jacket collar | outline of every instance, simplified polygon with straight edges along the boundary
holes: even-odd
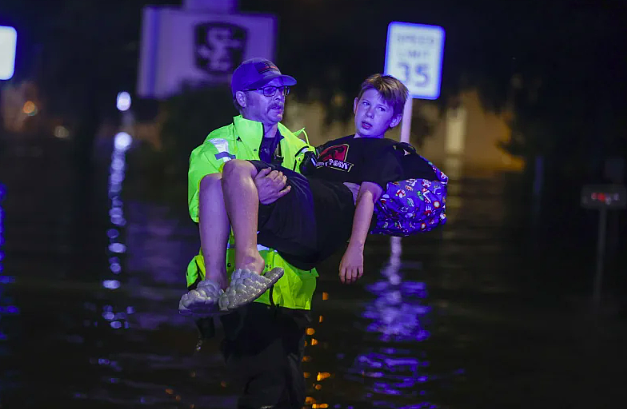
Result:
[[[247,146],[252,149],[259,147],[261,140],[263,137],[263,124],[257,121],[247,120],[240,115],[233,118],[233,121],[235,129],[235,136],[243,143]]]

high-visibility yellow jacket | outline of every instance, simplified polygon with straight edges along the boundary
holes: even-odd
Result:
[[[251,121],[238,116],[233,119],[233,123],[215,130],[208,135],[203,144],[191,152],[188,179],[188,202],[190,217],[198,223],[198,211],[199,185],[203,177],[209,174],[221,172],[224,163],[232,159],[259,160],[259,149],[263,136],[263,125],[259,122]],[[256,301],[268,305],[272,304],[293,309],[310,309],[312,297],[315,290],[317,273],[315,269],[306,271],[295,268],[288,263],[274,250],[259,245],[260,254],[265,260],[267,272],[276,267],[283,267],[285,274],[275,285],[273,289],[266,292]],[[313,150],[310,145],[298,138],[298,134],[304,133],[304,129],[294,133],[279,123],[278,128],[283,138],[280,143],[284,167],[297,171],[306,151]],[[188,286],[205,277],[205,265],[202,252],[190,261],[187,270],[187,282]],[[234,249],[234,238],[231,234],[227,251],[227,272],[230,276],[234,269],[235,254]]]

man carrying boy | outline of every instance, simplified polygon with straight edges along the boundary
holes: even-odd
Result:
[[[212,183],[210,201],[203,204],[213,209],[213,225],[224,225],[226,229],[233,227],[236,248],[235,273],[226,292],[221,295],[220,287],[209,279],[201,283],[202,287],[183,296],[181,300],[181,313],[213,312],[234,310],[252,301],[264,291],[263,286],[251,292],[251,285],[243,286],[242,282],[255,282],[264,269],[264,261],[256,249],[258,242],[276,249],[291,264],[300,268],[311,268],[348,243],[348,247],[338,269],[343,282],[353,282],[363,274],[363,250],[373,217],[374,206],[390,182],[416,178],[436,181],[435,169],[420,155],[406,155],[407,151],[392,140],[384,138],[385,132],[400,123],[403,107],[408,93],[406,87],[395,78],[376,74],[367,79],[354,103],[356,134],[330,141],[319,148],[319,153],[306,178],[288,169],[259,161],[234,160],[224,165],[224,177],[217,183]],[[258,192],[253,181],[260,172],[269,168],[274,170],[282,169],[292,190],[270,206],[259,205]],[[214,242],[213,252],[225,251],[225,239],[222,243]]]
[[[297,84],[295,79],[281,73],[273,63],[257,57],[242,63],[234,72],[231,85],[233,100],[241,115],[234,118],[231,124],[213,131],[191,154],[188,181],[188,204],[191,218],[200,224],[201,252],[190,263],[187,270],[187,283],[190,290],[195,288],[205,277],[216,280],[225,288],[227,284],[225,274],[233,271],[235,262],[234,243],[232,236],[227,251],[212,252],[212,243],[228,238],[229,230],[215,224],[209,207],[202,204],[210,202],[207,188],[212,180],[219,179],[225,163],[232,159],[257,160],[280,164],[289,169],[298,169],[304,155],[311,147],[280,123],[283,118],[285,99],[291,85]],[[255,249],[265,261],[266,271],[278,267],[283,269],[284,275],[273,287],[254,302],[232,314],[221,318],[225,333],[222,349],[228,371],[232,379],[244,389],[238,401],[238,409],[278,408],[301,409],[305,400],[305,387],[301,363],[304,351],[305,329],[309,322],[308,313],[316,283],[317,272],[313,269],[302,270],[290,265],[274,250],[261,246]],[[258,173],[254,181],[262,203],[270,204],[290,191],[285,188],[285,178],[281,173],[268,171]],[[213,318],[205,318],[198,322],[202,337],[214,335]]]

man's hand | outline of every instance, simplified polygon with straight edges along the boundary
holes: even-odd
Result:
[[[343,283],[350,284],[356,282],[363,274],[363,250],[354,246],[349,245],[345,253],[342,258],[339,268],[339,273],[340,279]]]
[[[271,204],[286,194],[291,190],[291,186],[286,186],[287,177],[282,172],[274,170],[272,171],[268,168],[264,168],[254,177],[254,182],[258,190],[260,204]]]

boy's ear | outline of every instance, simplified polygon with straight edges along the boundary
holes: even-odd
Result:
[[[397,114],[392,120],[390,124],[390,128],[392,128],[396,126],[401,122],[402,118],[402,114]]]
[[[246,97],[245,93],[241,91],[237,91],[235,94],[235,96],[236,100],[241,107],[246,107],[247,105]]]

